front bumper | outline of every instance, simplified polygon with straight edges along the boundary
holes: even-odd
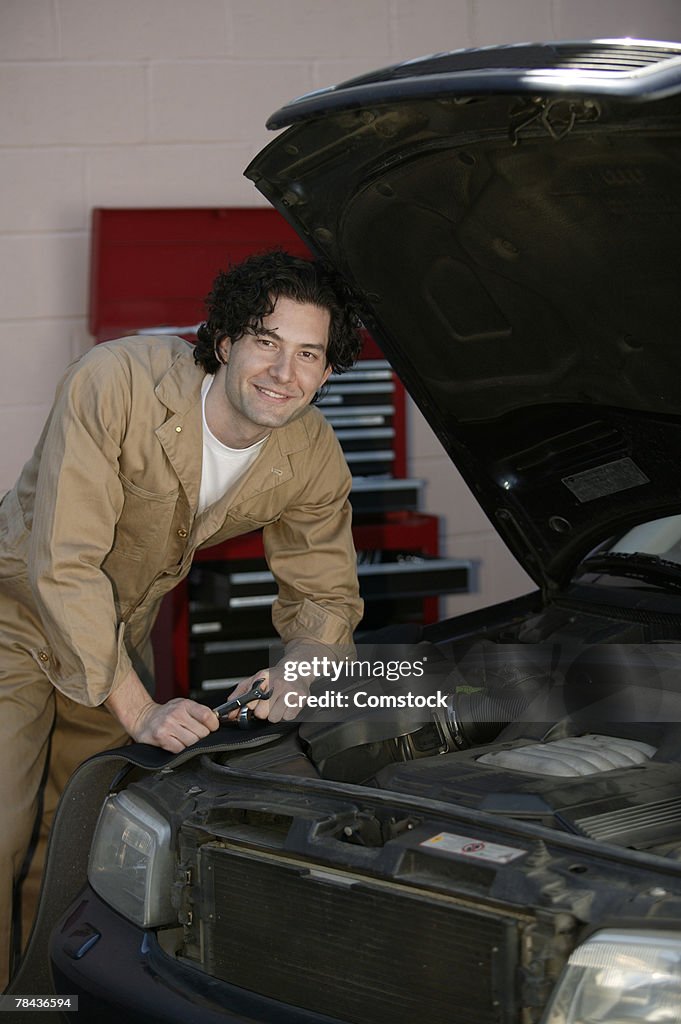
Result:
[[[162,949],[154,932],[140,929],[115,912],[88,887],[64,915],[52,935],[49,953],[56,994],[79,995],[79,1010],[65,1017],[77,1024],[85,1020],[96,1020],[100,1024],[170,1024],[342,1024],[339,1020],[281,1003],[216,980],[170,956]],[[257,958],[258,950],[244,949],[244,957]]]

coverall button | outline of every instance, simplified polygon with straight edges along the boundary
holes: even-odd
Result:
[[[38,651],[38,656],[41,661],[46,662],[49,660],[49,655],[46,651],[42,650]]]
[[[179,528],[181,529],[178,529],[177,534],[180,538],[186,538],[188,534],[187,530],[183,528]]]
[[[180,433],[182,431],[182,427],[179,425],[175,427],[175,431],[178,433]]]

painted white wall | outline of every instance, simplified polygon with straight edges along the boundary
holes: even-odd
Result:
[[[251,206],[265,203],[241,173],[250,159],[269,139],[263,124],[268,114],[295,95],[404,58],[468,46],[543,39],[633,36],[654,39],[681,39],[681,0],[510,0],[0,0],[0,439],[0,493],[10,487],[38,437],[59,375],[68,362],[91,345],[86,325],[90,209],[99,206]],[[410,474],[427,479],[426,510],[441,515],[447,553],[480,559],[479,589],[448,601],[450,611],[463,611],[528,590],[530,583],[500,542],[417,411],[410,408]]]

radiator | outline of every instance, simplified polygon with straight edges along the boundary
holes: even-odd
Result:
[[[515,970],[518,956],[520,919],[470,907],[450,897],[333,869],[317,867],[274,854],[237,850],[218,843],[206,843],[199,855],[202,966],[211,976],[286,1003],[355,1024],[409,1024],[422,1019],[431,1024],[450,1024],[464,1008],[467,1024],[499,1024],[516,1019],[513,1015]]]

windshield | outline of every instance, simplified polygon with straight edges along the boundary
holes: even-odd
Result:
[[[600,554],[612,553],[625,555],[639,553],[658,557],[663,560],[681,564],[681,514],[654,520],[634,527],[613,544],[601,549]]]

